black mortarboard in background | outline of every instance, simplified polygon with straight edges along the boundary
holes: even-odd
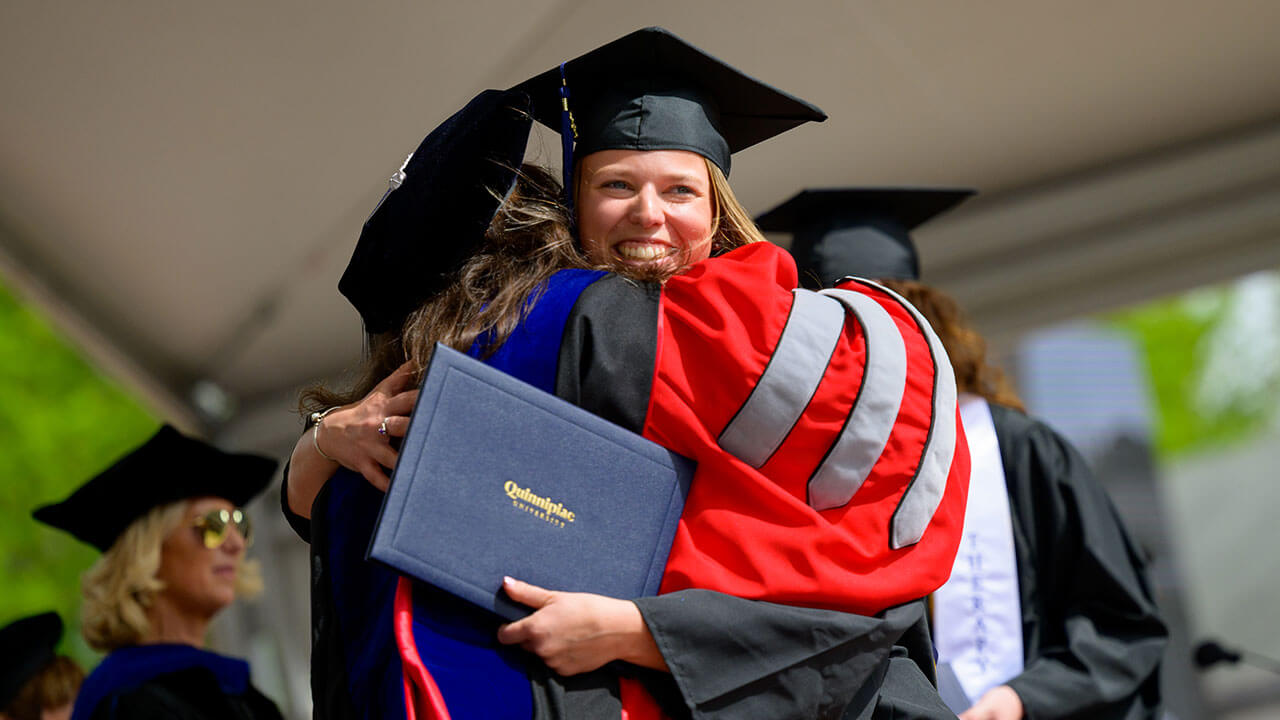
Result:
[[[55,659],[55,649],[64,629],[57,613],[47,612],[17,620],[0,629],[0,710],[8,707],[26,683]]]
[[[975,190],[951,188],[852,188],[848,189],[811,189],[803,191],[777,207],[757,217],[756,222],[764,232],[792,232],[791,253],[796,260],[802,283],[809,287],[828,286],[843,276],[919,280],[920,270],[916,249],[909,232],[975,194]]]
[[[532,125],[527,95],[487,89],[429,133],[395,177],[389,189],[364,225],[350,262],[339,282],[339,289],[359,312],[369,333],[381,333],[397,328],[414,309],[442,288],[445,278],[471,255],[500,207],[515,185]]]
[[[37,520],[65,531],[105,552],[130,524],[157,506],[189,498],[210,496],[223,498],[240,507],[267,487],[279,462],[261,455],[228,453],[204,442],[184,435],[166,424],[145,443],[116,461],[60,502],[37,508],[32,514]]]
[[[730,169],[730,155],[808,121],[824,121],[827,115],[813,105],[752,78],[661,28],[653,27],[638,30],[512,87],[530,94],[537,120],[565,136],[571,135],[562,105],[562,84],[567,87],[568,109],[576,126],[577,146],[571,153],[569,138],[564,137],[566,186],[573,155],[582,156],[605,149],[664,150],[691,150],[711,160],[727,175]]]

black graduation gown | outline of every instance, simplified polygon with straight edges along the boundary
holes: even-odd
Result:
[[[990,404],[1006,478],[1018,572],[1023,631],[1024,671],[1006,683],[1018,693],[1031,720],[1051,718],[1131,719],[1159,717],[1158,669],[1168,634],[1158,614],[1140,552],[1124,528],[1118,514],[1079,452],[1047,425],[1010,408]]]
[[[671,718],[953,718],[933,688],[932,650],[922,601],[892,608],[875,617],[747,600],[706,590],[687,590],[635,601],[671,671],[662,674],[617,662],[591,673],[562,678],[534,659],[526,664],[532,685],[533,718],[619,718],[621,709],[617,678],[621,673],[638,677]],[[556,394],[636,432],[641,432],[653,365],[658,287],[608,276],[587,286],[555,326],[553,350]],[[327,539],[340,529],[325,527],[332,480],[317,497],[310,524],[288,510],[286,489],[282,488],[282,504],[291,525],[312,545],[312,682],[317,718],[365,717],[368,708],[345,691],[362,680],[349,677],[332,590],[336,583],[357,583],[361,588],[386,586],[380,578],[333,577]],[[333,517],[347,528],[365,513],[345,494],[342,511]],[[556,290],[544,294],[524,325],[538,325]],[[389,622],[386,628],[359,641],[387,643]],[[520,342],[537,343],[540,338],[508,339],[506,347]],[[398,673],[398,660],[378,666]]]

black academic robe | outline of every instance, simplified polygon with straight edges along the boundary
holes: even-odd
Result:
[[[90,720],[169,720],[175,718],[198,720],[279,720],[283,718],[273,703],[254,688],[250,687],[241,695],[230,695],[220,692],[216,684],[201,670],[186,670],[160,676],[136,688],[118,695],[100,704]]]
[[[76,720],[165,720],[173,718],[189,718],[193,720],[283,720],[276,706],[251,684],[247,664],[239,660],[183,645],[144,645],[126,647],[111,653],[86,679],[77,698],[72,717]]]
[[[1014,410],[994,404],[990,406],[1009,493],[1023,627],[1024,671],[1006,683],[1018,693],[1030,720],[1077,718],[1132,720],[1159,717],[1158,671],[1167,636],[1146,577],[1142,555],[1128,535],[1114,507],[1077,450],[1045,424]]]

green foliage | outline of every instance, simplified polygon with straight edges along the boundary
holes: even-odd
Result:
[[[79,638],[79,575],[97,559],[97,551],[65,534],[34,521],[30,514],[35,507],[64,498],[81,483],[154,432],[159,420],[114,382],[97,371],[45,321],[0,287],[0,530],[0,623],[48,609],[59,611],[68,627],[63,648],[87,666],[92,655]]]
[[[1234,364],[1213,363],[1215,354],[1231,353],[1230,341],[1242,332],[1233,328],[1242,300],[1238,285],[1201,289],[1173,298],[1152,302],[1134,309],[1114,313],[1107,318],[1109,324],[1132,337],[1144,356],[1156,408],[1156,443],[1158,455],[1167,458],[1246,441],[1275,421],[1277,403],[1257,397],[1270,395],[1272,400],[1280,400],[1276,386],[1265,382],[1264,369],[1249,367],[1248,357],[1239,357]],[[1225,372],[1264,380],[1243,398],[1229,396],[1243,392],[1229,383],[1215,382],[1215,374]],[[1214,391],[1219,394],[1214,403],[1205,401]],[[1280,333],[1279,326],[1270,333]]]

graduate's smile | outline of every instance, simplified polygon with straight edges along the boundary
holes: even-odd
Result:
[[[665,242],[641,239],[621,241],[612,247],[613,254],[623,262],[635,262],[644,263],[668,257],[676,254],[677,248]]]
[[[709,256],[712,239],[712,211],[710,179],[705,159],[693,152],[674,150],[643,151],[629,150],[608,150],[589,154],[582,162],[578,214],[580,243],[591,261],[628,270],[641,270],[667,277]]]

